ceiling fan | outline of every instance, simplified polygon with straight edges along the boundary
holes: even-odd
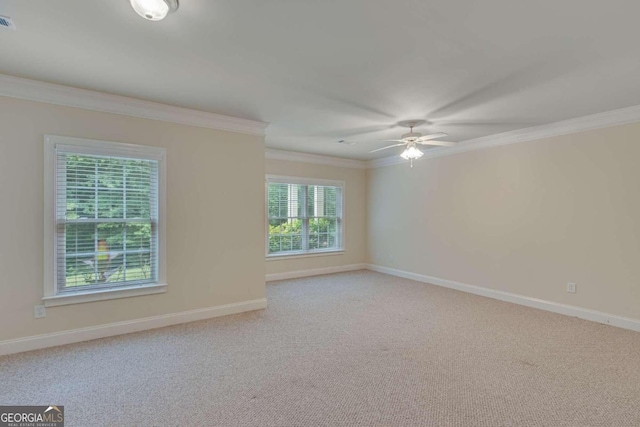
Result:
[[[410,132],[402,135],[400,139],[394,140],[384,140],[387,142],[396,142],[398,143],[370,151],[370,153],[384,150],[395,147],[402,146],[406,147],[404,151],[399,155],[403,158],[411,161],[411,167],[414,159],[418,159],[423,156],[424,153],[418,149],[417,145],[446,146],[452,146],[457,144],[453,142],[439,141],[437,139],[448,136],[447,134],[442,132],[426,135],[413,131],[414,127],[424,123],[424,121],[417,120],[404,122],[404,125],[410,128]]]

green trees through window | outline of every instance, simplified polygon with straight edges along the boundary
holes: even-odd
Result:
[[[270,182],[268,186],[268,217],[269,225],[268,236],[269,254],[322,251],[327,250],[341,250],[342,208],[342,188],[338,186],[310,185]]]
[[[157,218],[157,161],[59,153],[57,163],[57,201],[56,206],[58,222],[58,274],[64,273],[64,280],[58,280],[59,288],[114,285],[120,283],[142,283],[156,280],[155,253]]]

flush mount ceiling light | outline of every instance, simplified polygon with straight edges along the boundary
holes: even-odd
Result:
[[[158,21],[163,19],[170,13],[178,9],[179,5],[179,0],[130,0],[130,4],[137,14],[146,19],[152,21]]]

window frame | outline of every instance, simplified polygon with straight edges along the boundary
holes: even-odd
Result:
[[[334,255],[340,255],[346,253],[346,209],[345,205],[346,195],[346,188],[345,181],[302,177],[275,175],[266,174],[265,179],[265,257],[267,261],[271,260],[301,258]],[[301,185],[332,186],[341,188],[341,198],[340,203],[341,211],[338,217],[340,226],[338,232],[340,247],[333,249],[318,249],[298,251],[287,251],[283,253],[269,253],[269,200],[268,187],[270,183]]]
[[[166,221],[165,217],[166,205],[166,152],[164,148],[52,135],[45,135],[44,140],[44,295],[42,299],[45,306],[55,306],[161,293],[166,292]],[[56,215],[57,193],[57,165],[56,146],[72,153],[102,156],[133,158],[158,161],[157,263],[157,281],[149,283],[120,285],[109,288],[82,290],[75,292],[59,292],[57,284],[57,220]]]

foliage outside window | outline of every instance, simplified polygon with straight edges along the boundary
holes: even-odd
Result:
[[[93,141],[89,146],[56,144],[54,150],[54,214],[55,218],[54,235],[54,283],[50,292],[45,291],[45,296],[75,294],[86,292],[155,284],[159,281],[159,159],[157,155],[158,149],[138,147],[139,152],[124,144],[106,143],[103,151],[98,142]],[[154,155],[145,155],[145,150],[151,151]]]
[[[306,184],[291,182],[280,182],[276,179],[268,180],[267,193],[268,227],[268,255],[277,255],[296,254],[342,250],[342,210],[343,196],[342,185],[324,185]]]

